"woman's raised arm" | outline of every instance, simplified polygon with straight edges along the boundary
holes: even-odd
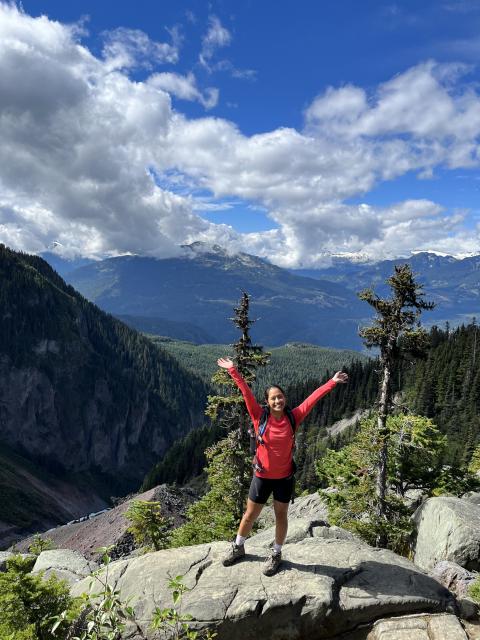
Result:
[[[217,361],[218,366],[227,370],[229,374],[235,382],[243,395],[249,415],[254,423],[256,429],[258,426],[258,422],[262,414],[262,409],[256,400],[250,388],[243,378],[234,366],[233,361],[229,358],[219,358]]]
[[[338,382],[343,384],[348,382],[348,374],[339,371],[326,383],[318,388],[297,407],[293,411],[294,416],[297,426],[305,419],[318,401],[335,387]]]

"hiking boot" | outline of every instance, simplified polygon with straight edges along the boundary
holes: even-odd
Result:
[[[223,566],[230,566],[245,556],[245,551],[244,544],[238,545],[234,542],[233,542],[230,549],[229,553],[225,557],[222,562]]]
[[[278,570],[280,566],[282,560],[282,556],[281,551],[277,552],[272,552],[271,556],[267,558],[264,564],[262,572],[265,576],[273,576]]]

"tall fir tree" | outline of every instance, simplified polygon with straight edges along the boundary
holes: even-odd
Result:
[[[392,375],[396,363],[408,354],[415,357],[425,356],[428,344],[428,334],[420,325],[419,318],[422,311],[432,309],[435,303],[424,301],[423,287],[415,281],[409,264],[394,267],[394,274],[386,280],[392,291],[391,298],[379,298],[372,289],[366,289],[358,294],[360,298],[372,306],[377,313],[372,326],[362,328],[359,333],[368,348],[377,347],[380,353],[380,372],[377,422],[379,445],[376,474],[377,517],[382,520],[386,518],[386,504],[385,500],[387,480],[388,444],[387,417],[391,413]],[[381,535],[377,540],[377,546],[384,546],[385,542]]]
[[[206,451],[208,463],[206,470],[208,479],[209,491],[189,509],[187,523],[173,533],[173,546],[182,546],[186,544],[197,544],[232,537],[243,513],[252,471],[249,447],[250,441],[248,430],[250,426],[250,419],[242,396],[235,383],[224,369],[219,369],[212,378],[212,382],[225,390],[223,394],[208,396],[206,413],[212,420],[220,423],[228,434]],[[236,368],[250,386],[255,381],[257,368],[267,364],[270,354],[264,352],[263,347],[253,344],[250,335],[250,328],[254,321],[249,319],[249,295],[244,292],[231,320],[240,331],[240,338],[232,346],[234,354],[233,358]]]

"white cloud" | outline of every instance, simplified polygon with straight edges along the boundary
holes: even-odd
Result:
[[[376,257],[392,256],[423,248],[466,253],[479,248],[480,228],[467,228],[465,214],[447,211],[434,201],[409,199],[380,208],[368,205],[368,193],[375,185],[413,171],[427,179],[439,167],[470,167],[479,165],[480,101],[475,85],[465,82],[467,67],[428,62],[412,68],[384,83],[372,94],[352,85],[327,89],[305,111],[305,131],[285,128],[251,136],[243,135],[233,122],[213,117],[190,120],[172,108],[169,94],[212,107],[218,97],[212,92],[199,90],[193,74],[158,73],[139,83],[128,77],[128,68],[144,59],[152,43],[133,38],[129,61],[112,65],[114,57],[96,58],[79,40],[79,31],[44,17],[34,19],[10,5],[0,4],[0,240],[20,250],[39,251],[58,240],[67,252],[93,256],[129,252],[160,256],[175,255],[180,244],[200,240],[262,255],[283,266],[314,266],[329,252],[361,252]],[[265,209],[277,229],[241,235],[226,224],[216,225],[200,217],[200,211],[240,199]],[[228,38],[213,21],[207,58]],[[157,63],[175,55],[168,49],[154,49]],[[348,204],[350,198],[363,199],[364,205]]]
[[[430,61],[412,68],[380,86],[377,92],[369,100],[364,91],[356,87],[330,88],[322,95],[316,98],[306,111],[308,130],[315,135],[351,140],[372,140],[388,136],[390,140],[403,141],[407,139],[406,152],[423,171],[444,162],[452,168],[473,165],[478,162],[478,137],[480,133],[480,98],[472,86],[462,86],[459,81],[462,75],[468,73],[469,67],[457,64],[440,64]]]
[[[229,30],[221,24],[220,20],[215,16],[210,16],[209,21],[209,27],[202,40],[202,48],[199,57],[199,63],[210,73],[220,71],[229,72],[231,76],[237,79],[250,80],[255,80],[257,75],[257,71],[253,69],[246,69],[236,68],[234,64],[228,59],[224,59],[214,62],[215,55],[218,49],[226,47],[230,45],[232,40],[232,36]]]
[[[177,29],[170,29],[173,44],[152,41],[143,31],[120,27],[114,30],[105,32],[104,37],[103,55],[107,66],[110,70],[143,67],[150,69],[159,64],[176,63],[179,57],[180,36]]]
[[[163,90],[180,99],[191,101],[197,101],[207,109],[211,109],[218,104],[219,90],[212,87],[205,89],[203,93],[198,89],[194,74],[190,72],[185,76],[168,72],[154,74],[148,78],[148,84],[152,86]]]
[[[209,21],[209,27],[207,32],[202,39],[202,48],[199,57],[199,61],[205,68],[210,69],[210,61],[218,49],[228,46],[231,42],[231,34],[226,27],[224,27],[216,16],[210,16]]]

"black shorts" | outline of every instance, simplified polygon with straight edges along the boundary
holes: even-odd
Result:
[[[294,489],[294,475],[280,479],[268,479],[259,477],[254,475],[250,486],[249,495],[249,499],[258,504],[265,504],[273,491],[273,500],[284,503],[289,503],[292,497]]]

